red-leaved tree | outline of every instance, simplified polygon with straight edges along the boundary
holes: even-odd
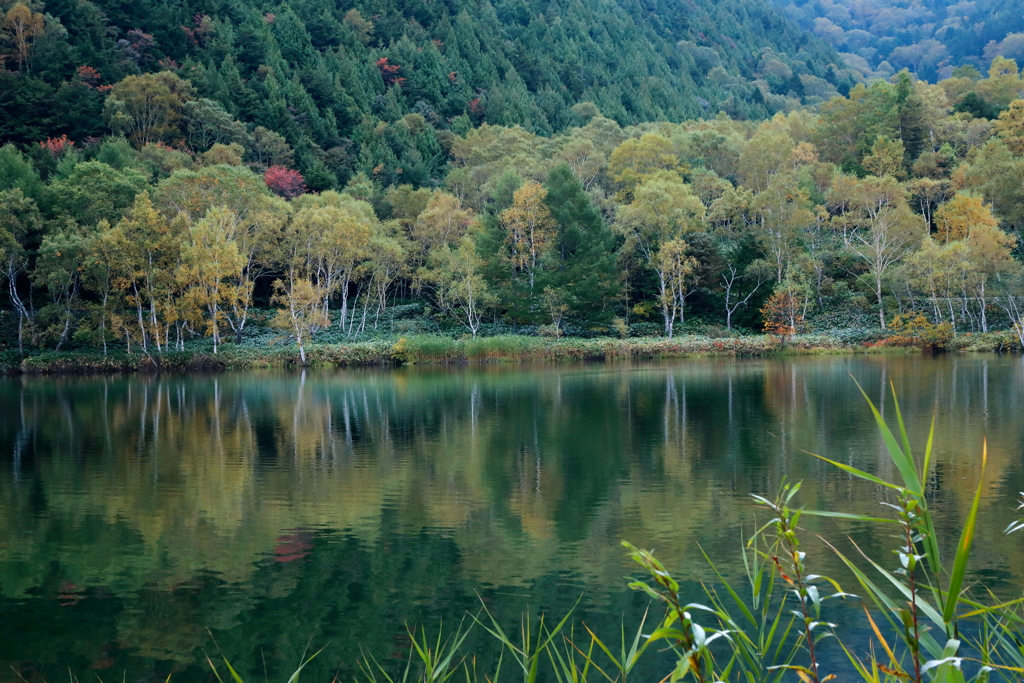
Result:
[[[264,176],[264,180],[269,189],[280,196],[289,199],[296,197],[306,192],[303,176],[297,171],[280,166],[272,166],[267,169]]]
[[[48,152],[55,159],[63,155],[64,152],[74,146],[74,142],[65,135],[62,135],[58,138],[49,138],[45,141],[39,142],[39,146]]]
[[[382,78],[386,86],[401,85],[406,79],[398,75],[401,65],[391,65],[387,57],[382,57],[375,62],[380,71]]]

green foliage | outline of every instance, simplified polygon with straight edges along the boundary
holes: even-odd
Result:
[[[69,174],[54,181],[48,189],[48,200],[55,216],[67,217],[86,225],[95,225],[101,220],[115,222],[132,203],[136,195],[147,188],[146,177],[129,167],[119,171],[100,161],[90,161],[75,165]]]
[[[620,288],[620,284],[614,261],[614,237],[598,213],[593,207],[581,183],[565,163],[554,168],[548,178],[546,203],[557,225],[557,232],[551,255],[552,263],[538,284],[559,291],[564,298],[570,315],[582,321],[597,323],[607,322],[612,316]]]
[[[38,202],[43,194],[43,186],[38,172],[30,161],[12,144],[7,144],[0,148],[0,191],[18,189],[25,195]]]
[[[436,133],[448,127],[463,135],[466,121],[521,127],[545,135],[585,122],[598,110],[623,124],[663,119],[676,121],[723,109],[742,117],[763,117],[793,100],[767,102],[755,82],[761,75],[744,56],[769,52],[802,86],[801,75],[829,87],[822,77],[839,56],[822,41],[804,33],[761,0],[700,1],[686,9],[665,1],[644,9],[616,0],[585,4],[560,0],[556,5],[501,3],[483,10],[463,0],[441,7],[389,3],[358,7],[259,5],[247,2],[197,9],[156,0],[136,5],[68,5],[45,15],[25,9],[31,30],[11,45],[11,71],[2,70],[0,140],[28,144],[64,133],[77,141],[106,132],[105,123],[136,142],[183,142],[199,153],[216,142],[246,144],[247,127],[262,126],[286,138],[305,177],[312,171],[330,181],[316,166],[330,150],[351,144],[372,148],[359,129],[365,119],[394,124],[412,111],[425,117],[428,127],[408,140],[386,140],[394,159],[378,150],[368,171],[384,162],[386,171],[418,184],[441,178]],[[383,78],[378,61],[396,69],[393,77]],[[707,75],[718,68],[727,81]],[[585,102],[595,111],[571,109]],[[344,183],[336,168],[328,171]]]
[[[501,6],[483,31],[478,18],[420,16],[412,34],[399,14],[332,16],[332,9],[291,9],[219,20],[203,14],[186,23],[186,63],[153,72],[151,61],[166,58],[153,34],[136,31],[119,49],[139,73],[117,79],[108,91],[100,68],[77,69],[75,86],[107,95],[109,120],[126,135],[76,140],[55,131],[29,145],[0,147],[0,185],[33,202],[32,229],[3,235],[8,295],[25,346],[100,344],[162,354],[206,333],[244,343],[251,307],[296,302],[291,283],[302,281],[304,314],[291,320],[289,337],[335,342],[421,332],[595,337],[616,329],[621,336],[706,332],[726,336],[764,329],[771,297],[787,296],[785,330],[801,327],[874,343],[884,335],[863,333],[874,313],[880,333],[894,314],[918,316],[953,335],[1020,330],[1024,276],[1013,254],[1024,228],[1018,68],[1011,59],[994,58],[987,77],[966,71],[932,86],[903,73],[824,102],[819,111],[798,108],[757,124],[740,119],[735,99],[745,86],[726,70],[730,60],[693,40],[674,48],[708,70],[702,85],[729,91],[718,117],[676,122],[670,93],[648,101],[661,121],[626,125],[625,100],[610,109],[595,85],[572,95],[527,67],[538,48],[513,58],[487,37],[508,30],[522,38],[517,11]],[[791,108],[814,89],[811,76],[766,47],[752,68],[762,102]],[[52,279],[56,239],[89,234],[83,277]],[[212,264],[219,249],[187,246],[197,225],[213,211],[224,218],[215,241],[233,268]],[[971,91],[1009,108],[993,123],[950,111]],[[175,272],[218,272],[225,289],[213,307]],[[277,198],[268,188],[268,169],[296,180],[296,192]],[[389,310],[399,303],[424,312],[396,326]],[[459,111],[439,103],[455,90],[473,99]],[[504,82],[490,91],[462,88],[473,83]],[[424,39],[433,20],[446,38]],[[611,3],[568,13],[610,12]],[[223,59],[198,60],[216,45]],[[530,35],[551,37],[536,21]],[[488,71],[501,54],[510,64]],[[946,339],[949,349],[975,345]],[[470,45],[488,58],[469,59]],[[296,197],[301,174],[307,194]],[[38,296],[59,299],[35,306]],[[638,94],[629,106],[647,106]]]

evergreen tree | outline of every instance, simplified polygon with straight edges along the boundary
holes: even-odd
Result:
[[[546,203],[557,225],[557,236],[550,255],[546,270],[541,279],[541,289],[548,287],[564,293],[563,299],[568,306],[571,316],[583,322],[606,322],[611,319],[621,288],[614,257],[615,238],[591,203],[581,183],[567,164],[563,163],[553,168],[548,178]]]

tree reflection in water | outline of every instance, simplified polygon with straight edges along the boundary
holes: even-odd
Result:
[[[213,648],[208,628],[232,663],[252,673],[289,674],[309,641],[330,646],[307,670],[312,681],[353,674],[360,642],[382,662],[405,656],[404,623],[453,624],[482,597],[494,614],[512,621],[526,609],[565,613],[585,591],[578,615],[592,626],[618,630],[619,619],[639,620],[642,598],[625,590],[623,576],[632,571],[618,544],[622,538],[650,548],[680,577],[709,578],[695,545],[698,541],[727,570],[754,519],[747,495],[773,492],[782,475],[805,482],[802,498],[809,506],[873,512],[880,494],[799,452],[803,448],[877,472],[890,466],[866,407],[849,376],[852,372],[884,410],[888,381],[895,383],[912,435],[921,440],[938,405],[937,460],[932,488],[936,511],[950,519],[963,516],[976,482],[978,444],[986,434],[991,448],[985,513],[992,519],[976,545],[978,565],[995,584],[1020,584],[1020,551],[996,540],[1024,483],[1020,465],[1021,433],[1015,409],[1024,386],[1020,357],[864,357],[748,361],[706,360],[675,363],[251,373],[149,377],[15,378],[0,381],[0,614],[0,664],[52,680],[68,671],[113,670],[137,678],[206,679],[201,648]],[[890,539],[854,524],[814,520],[811,529],[854,538],[868,550],[884,551]],[[497,650],[478,632],[466,644],[479,650],[485,669]],[[831,557],[811,545],[810,554],[825,572],[842,573]]]

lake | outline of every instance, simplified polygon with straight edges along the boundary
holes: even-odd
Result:
[[[626,576],[638,575],[619,544],[624,539],[654,551],[695,599],[712,574],[701,554],[702,547],[730,580],[742,579],[741,546],[764,513],[751,506],[750,494],[771,495],[784,479],[804,482],[798,499],[807,507],[884,515],[884,493],[807,455],[812,451],[886,476],[895,476],[855,377],[888,417],[893,417],[890,381],[897,390],[913,442],[922,450],[932,415],[937,414],[935,468],[927,487],[943,533],[956,534],[979,481],[982,441],[987,436],[989,449],[973,577],[1012,597],[1024,586],[1024,536],[1003,536],[1024,486],[1024,362],[1019,355],[848,356],[745,360],[719,359],[627,364],[431,367],[163,376],[0,378],[0,680],[57,680],[78,679],[211,680],[202,653],[222,651],[249,680],[286,680],[307,647],[326,649],[303,674],[306,681],[352,680],[361,649],[394,670],[409,648],[405,625],[450,630],[482,604],[510,628],[526,613],[561,617],[576,605],[575,618],[616,641],[622,620],[631,634],[649,601],[626,587]],[[812,539],[819,532],[848,550],[852,539],[891,566],[891,529],[805,516],[808,563],[815,573],[833,574],[852,590],[836,558]],[[495,663],[495,646],[477,627],[466,642],[483,670]],[[834,604],[829,619],[857,623],[859,606]]]

